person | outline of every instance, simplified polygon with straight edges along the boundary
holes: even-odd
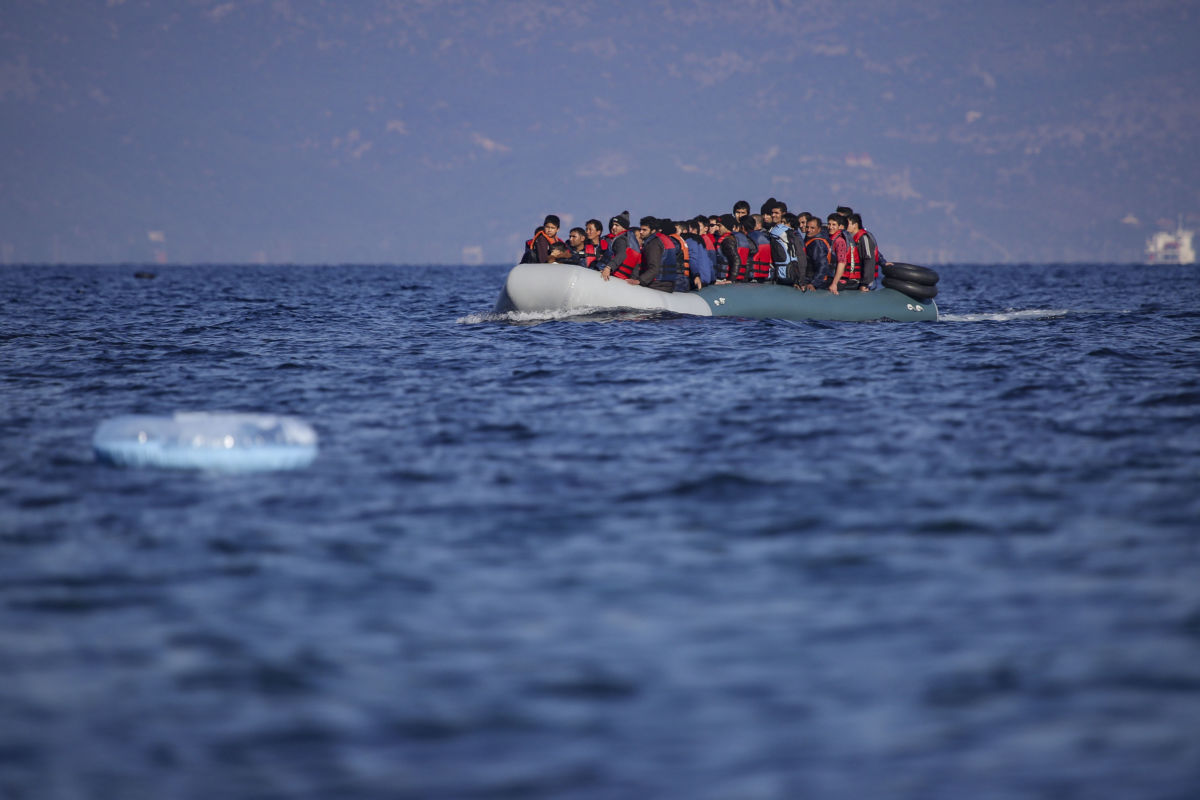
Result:
[[[752,255],[755,251],[756,245],[749,237],[746,231],[746,227],[751,221],[746,215],[741,218],[734,217],[735,225],[733,229],[734,237],[737,245],[738,259],[736,272],[730,276],[730,281],[747,282],[751,279],[751,267]]]
[[[526,253],[522,260],[525,264],[527,258],[536,263],[548,263],[550,247],[555,243],[562,243],[557,234],[560,227],[559,217],[553,214],[547,215],[543,224],[535,233],[534,237],[526,243]]]
[[[667,237],[670,241],[670,249],[674,249],[676,263],[675,286],[675,292],[684,292],[701,288],[696,277],[692,275],[691,250],[684,236],[685,228],[681,227],[684,223],[677,223],[670,220],[660,220],[661,234]],[[668,252],[664,250],[664,257]]]
[[[760,283],[766,281],[771,275],[771,250],[770,241],[763,227],[763,217],[760,213],[745,216],[742,221],[747,235],[752,243],[750,254],[750,265],[747,270],[749,274],[747,279]]]
[[[716,253],[715,266],[716,284],[721,285],[728,284],[735,280],[740,270],[740,264],[737,239],[734,235],[734,230],[737,225],[737,221],[732,214],[726,214],[718,217],[715,227],[716,233]]]
[[[641,248],[641,260],[630,278],[625,279],[627,283],[643,286],[665,292],[675,292],[676,265],[674,247],[670,239],[659,232],[660,223],[654,216],[646,216],[640,219],[637,235]]]
[[[570,263],[582,266],[586,266],[586,255],[584,251],[586,240],[585,232],[582,228],[576,227],[571,229],[568,235],[567,243],[570,253]]]
[[[636,234],[628,229],[629,221],[627,210],[609,220],[610,233],[602,242],[602,252],[597,262],[601,267],[601,277],[606,281],[615,275],[619,280],[626,280],[632,276],[641,259],[641,244]]]
[[[567,244],[560,241],[550,245],[548,250],[547,259],[545,263],[560,264],[576,264],[575,256],[570,249]]]
[[[704,240],[699,233],[699,225],[696,219],[689,219],[676,223],[689,255],[689,264],[692,288],[697,290],[714,282],[713,264]]]
[[[804,245],[805,231],[797,215],[790,213],[784,213],[784,223],[787,227],[787,238],[792,248],[792,252],[796,259],[794,272],[792,273],[788,282],[793,285],[802,280],[808,270],[807,257]]]
[[[769,278],[772,282],[788,285],[793,285],[798,278],[797,256],[793,246],[789,228],[781,218],[779,222],[773,225],[767,233],[771,263],[771,270]],[[777,206],[772,209],[772,212],[779,210]]]
[[[584,247],[585,261],[584,266],[594,269],[600,269],[596,262],[601,253],[601,241],[603,233],[602,223],[597,219],[589,219],[585,226],[585,242]]]
[[[827,220],[827,227],[832,257],[836,266],[835,271],[834,284],[840,288],[843,284],[843,278],[849,258],[849,244],[844,235],[845,219],[841,214],[835,212],[828,215]]]
[[[814,216],[809,216],[805,246],[808,267],[804,279],[796,288],[805,291],[828,288],[833,295],[838,293],[836,284],[833,280],[834,274],[834,265],[832,260],[832,253],[829,240],[823,232],[820,219]]]
[[[783,215],[787,210],[786,204],[772,197],[762,204],[761,211],[764,230],[769,231],[777,225],[781,224]]]
[[[847,218],[847,230],[851,236],[853,244],[853,251],[857,253],[861,274],[859,287],[861,291],[868,291],[876,286],[883,266],[891,263],[884,260],[879,251],[875,237],[862,226],[861,214],[851,213]]]
[[[537,263],[537,255],[534,246],[539,236],[543,234],[544,230],[542,226],[538,226],[535,230],[533,236],[525,242],[525,247],[520,263]]]
[[[733,206],[732,212],[734,217],[740,221],[744,217],[750,214],[750,207],[748,201],[744,200],[738,200]]]
[[[702,285],[708,285],[714,283],[716,279],[716,241],[710,230],[708,220],[704,215],[699,215],[690,222],[689,230],[699,242],[699,245],[704,251],[702,268],[707,271],[702,273]]]

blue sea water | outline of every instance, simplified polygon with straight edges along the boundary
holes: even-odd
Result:
[[[1188,267],[1022,265],[943,267],[938,323],[803,323],[612,313],[498,316],[490,313],[506,268],[164,266],[140,280],[137,267],[0,267],[0,798],[1194,798],[1200,791],[1200,277]],[[307,470],[239,475],[113,468],[96,462],[89,441],[100,422],[115,415],[179,410],[259,411],[297,415],[317,428],[321,454]]]

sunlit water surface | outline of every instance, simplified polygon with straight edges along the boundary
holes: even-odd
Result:
[[[0,268],[0,797],[11,798],[942,798],[1195,798],[1200,780],[1200,299],[1195,268],[1030,265],[943,268],[939,323],[804,323],[611,313],[493,316],[505,268],[165,267],[139,280],[136,267]],[[95,462],[89,439],[109,416],[178,410],[260,411],[298,415],[317,428],[321,454],[307,470],[238,476],[113,468]]]

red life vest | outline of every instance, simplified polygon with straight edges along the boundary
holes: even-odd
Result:
[[[858,235],[853,237],[851,246],[848,249],[848,253],[846,265],[840,283],[844,284],[851,281],[860,282],[862,277],[862,258],[857,244],[860,237],[864,231],[860,230]]]
[[[764,241],[759,241],[751,236],[751,240],[755,246],[750,267],[751,277],[757,281],[766,280],[770,275],[772,260],[769,238],[765,234],[761,237]],[[755,231],[756,234],[762,231]]]
[[[621,263],[617,264],[608,263],[612,276],[622,279],[627,279],[632,277],[634,269],[640,265],[642,259],[640,249],[635,235],[627,229],[619,233],[606,235],[602,241],[602,252],[606,252],[611,249],[613,241],[621,237],[627,237],[627,245],[624,257]]]
[[[751,261],[751,248],[753,243],[745,232],[739,231],[733,233],[738,246],[737,248],[740,264],[736,265],[736,269],[732,264],[730,270],[730,280],[739,281],[743,282],[749,280],[748,267]]]
[[[600,252],[600,245],[594,244],[589,241],[585,241],[582,252],[585,254],[585,266],[591,268]]]

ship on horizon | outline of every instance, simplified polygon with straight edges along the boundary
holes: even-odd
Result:
[[[1195,252],[1193,246],[1194,231],[1183,229],[1181,217],[1175,231],[1158,231],[1147,240],[1146,249],[1147,263],[1152,265],[1171,264],[1195,264]]]

